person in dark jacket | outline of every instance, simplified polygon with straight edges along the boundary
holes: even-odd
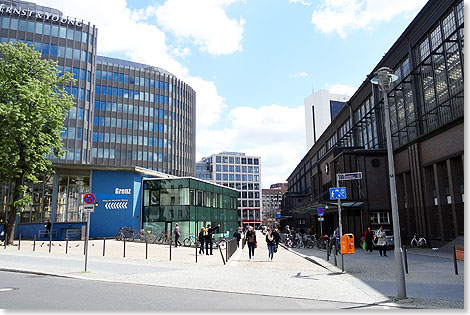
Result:
[[[52,224],[51,224],[50,220],[47,220],[45,226],[45,238],[47,238],[49,236]]]
[[[273,257],[275,245],[275,238],[273,234],[272,228],[270,227],[267,232],[266,236],[266,240],[268,251],[268,260],[273,260]]]
[[[273,233],[275,244],[274,252],[276,253],[281,239],[279,229],[279,227],[276,227],[274,231],[273,232]]]
[[[219,229],[220,225],[219,223],[215,228],[211,228],[211,227],[210,223],[207,227],[207,233],[205,238],[206,250],[206,255],[209,255],[209,247],[210,249],[210,255],[213,255],[213,235],[215,231]]]
[[[237,247],[238,249],[239,245],[241,237],[241,233],[237,230],[236,230],[233,235],[233,237],[237,239]]]
[[[365,232],[364,236],[364,240],[366,243],[366,253],[369,252],[370,252],[371,255],[373,251],[373,242],[374,234],[371,230],[370,225]]]
[[[204,254],[204,250],[205,234],[207,233],[205,228],[203,227],[202,227],[198,237],[198,240],[200,244],[199,254]]]
[[[254,250],[257,242],[256,241],[256,233],[251,226],[248,226],[248,230],[246,233],[246,238],[248,246],[249,252],[249,257],[250,261],[255,259],[255,254]]]

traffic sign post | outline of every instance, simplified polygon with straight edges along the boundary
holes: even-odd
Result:
[[[87,214],[87,225],[85,241],[85,272],[87,271],[87,267],[88,249],[89,234],[90,226],[91,212],[94,212],[94,203],[96,199],[94,195],[90,193],[87,193],[84,197],[83,201],[86,205],[85,204],[83,209]]]
[[[317,208],[318,221],[320,222],[320,229],[321,231],[320,236],[323,235],[322,222],[324,221],[323,214],[324,216],[323,208],[319,207],[320,208]]]

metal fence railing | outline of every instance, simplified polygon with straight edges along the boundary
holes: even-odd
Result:
[[[238,242],[236,238],[227,241],[226,246],[226,261],[228,261],[236,251],[238,247]]]

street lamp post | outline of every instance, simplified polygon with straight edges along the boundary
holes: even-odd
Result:
[[[406,298],[406,293],[405,276],[403,264],[403,254],[402,252],[399,219],[396,186],[393,151],[392,142],[390,122],[390,111],[387,92],[389,92],[391,88],[392,82],[398,79],[398,78],[389,67],[382,67],[375,72],[371,82],[378,85],[379,90],[383,92],[384,104],[386,138],[388,161],[389,170],[390,192],[392,211],[393,228],[394,238],[394,259],[395,271],[397,279],[397,293],[398,298]]]

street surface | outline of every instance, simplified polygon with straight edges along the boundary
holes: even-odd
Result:
[[[263,235],[258,232],[258,245],[254,261],[249,261],[247,247],[238,250],[225,266],[222,261],[219,250],[214,248],[214,255],[198,255],[198,263],[195,262],[195,249],[182,247],[172,248],[172,261],[169,260],[169,247],[165,245],[149,245],[151,252],[145,260],[145,244],[130,243],[126,245],[126,257],[123,257],[123,242],[108,240],[106,244],[106,256],[102,255],[102,241],[91,241],[87,272],[84,272],[83,242],[69,243],[68,254],[65,254],[65,243],[55,242],[50,254],[46,243],[32,252],[32,244],[22,241],[20,251],[17,246],[0,247],[0,270],[10,272],[2,273],[1,278],[9,280],[0,282],[0,296],[1,308],[9,309],[26,308],[85,310],[119,309],[126,305],[141,305],[142,310],[168,310],[177,309],[199,310],[208,309],[204,301],[209,299],[215,309],[272,309],[274,301],[275,309],[279,309],[281,304],[286,309],[393,308],[424,308],[428,307],[455,308],[460,305],[430,304],[425,300],[411,303],[394,299],[393,279],[385,285],[381,278],[365,278],[356,272],[350,275],[347,264],[353,257],[345,259],[345,273],[325,260],[327,253],[317,250],[306,250],[312,259],[307,260],[300,253],[280,247],[272,262],[268,260],[268,253]],[[49,288],[35,291],[24,285],[26,279],[37,281],[39,287]],[[52,296],[56,301],[39,304],[37,299],[47,301]],[[380,272],[393,275],[393,269],[386,269]],[[17,274],[10,271],[26,271],[34,274]],[[463,267],[462,263],[461,289],[463,297]],[[77,303],[88,300],[87,294],[91,296],[89,303]],[[128,302],[144,299],[141,304]],[[68,284],[76,289],[67,289]],[[8,288],[19,288],[9,292]],[[393,261],[393,257],[389,255],[388,260]],[[49,277],[54,274],[61,277]],[[452,278],[450,273],[445,276]],[[455,292],[459,293],[459,286]]]
[[[0,307],[12,310],[70,310],[93,311],[107,310],[128,311],[194,310],[230,310],[239,309],[243,310],[280,309],[342,309],[361,307],[362,305],[355,303],[349,303],[277,297],[258,295],[163,287],[152,285],[144,285],[81,280],[44,275],[40,275],[5,272],[0,272],[2,282],[0,290]],[[369,308],[379,308],[377,305]]]

